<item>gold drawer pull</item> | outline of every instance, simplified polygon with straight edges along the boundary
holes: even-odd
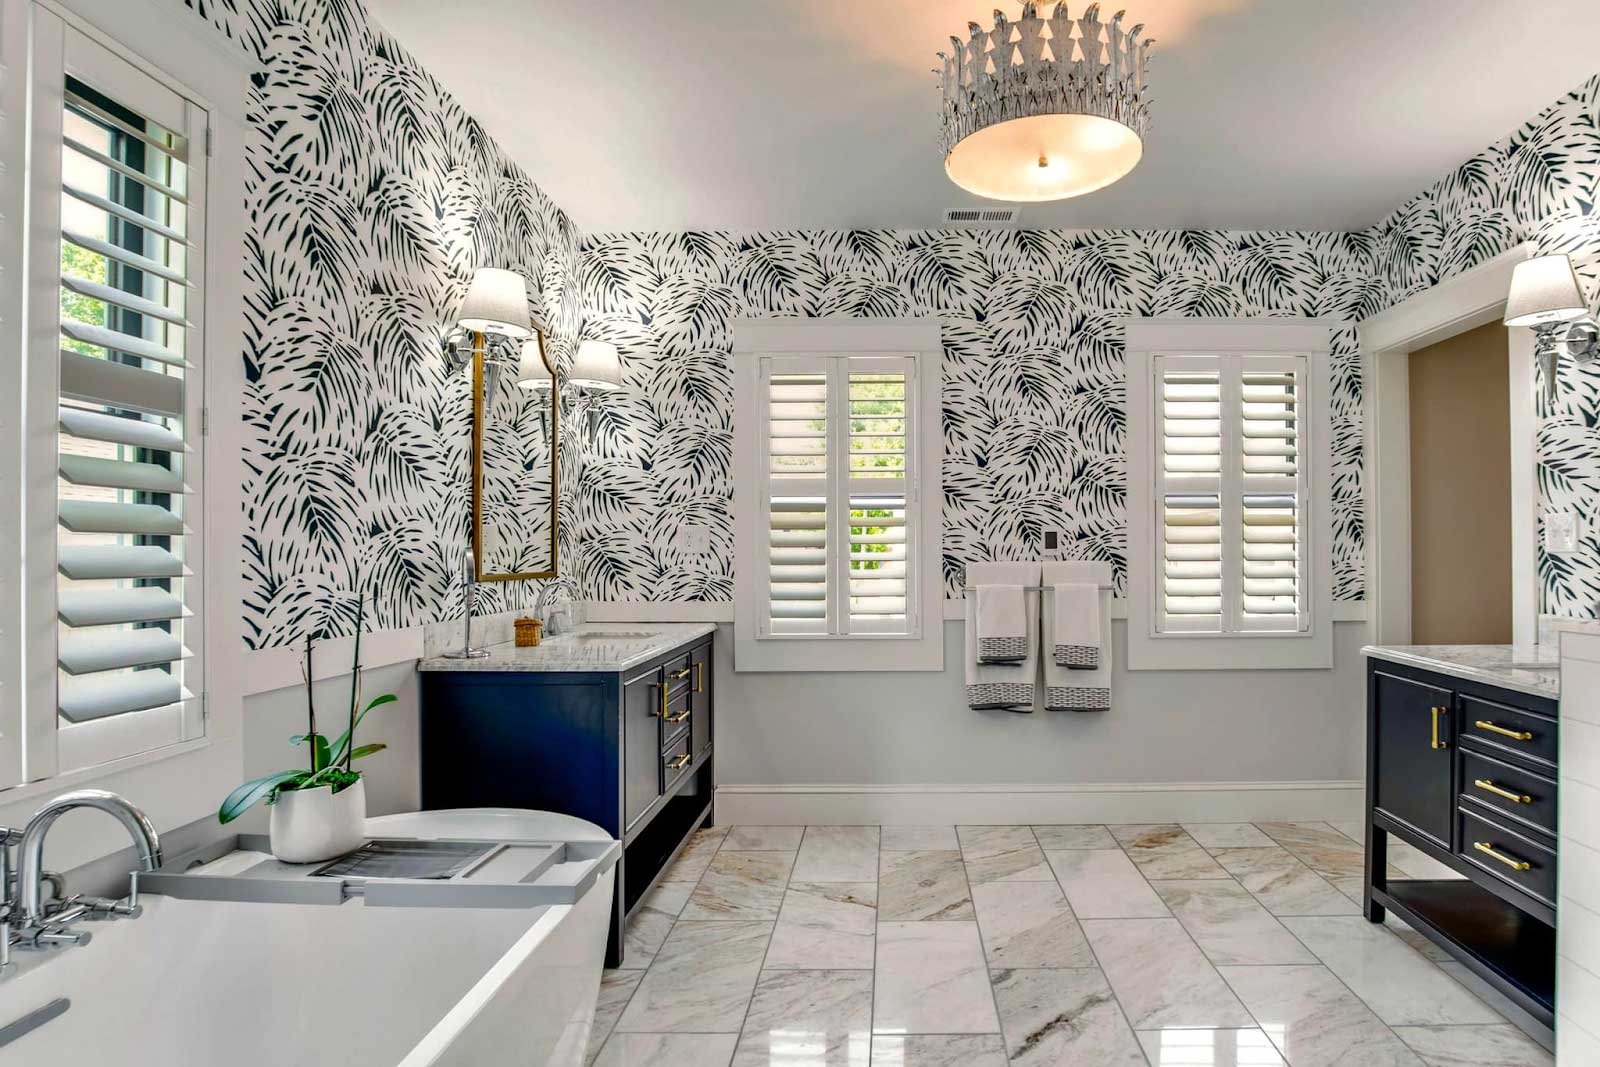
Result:
[[[670,724],[677,724],[685,721],[690,717],[691,711],[686,709],[681,713],[675,716],[668,716],[664,717],[663,721]]]
[[[693,663],[694,675],[694,680],[692,691],[697,694],[704,693],[703,677],[702,673],[703,663],[697,661]]]
[[[687,667],[673,673],[669,676],[673,680],[681,680],[687,678],[691,673],[690,668]]]
[[[1528,804],[1532,803],[1531,795],[1517,794],[1497,786],[1489,779],[1475,779],[1473,785],[1482,790],[1518,804]]]
[[[667,770],[680,770],[688,764],[691,758],[690,754],[686,753],[677,757],[675,761],[667,765]]]
[[[1487,842],[1474,842],[1474,849],[1485,854],[1516,871],[1523,872],[1531,869],[1531,864],[1526,861],[1516,860],[1496,850]]]
[[[1515,731],[1500,726],[1491,721],[1483,720],[1478,720],[1474,723],[1477,728],[1491,732],[1519,741],[1531,741],[1534,737],[1533,733],[1525,731]]]
[[[1436,750],[1448,747],[1448,742],[1440,739],[1440,716],[1449,712],[1448,707],[1440,707],[1436,706],[1430,708],[1432,720],[1431,748]]]

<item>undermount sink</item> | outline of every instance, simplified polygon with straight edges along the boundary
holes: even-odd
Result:
[[[596,640],[637,639],[650,638],[658,636],[657,632],[651,631],[625,630],[608,630],[604,631],[584,630],[567,636],[579,641]]]

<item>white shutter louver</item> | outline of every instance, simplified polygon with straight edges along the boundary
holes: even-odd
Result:
[[[1240,459],[1242,544],[1239,552],[1242,575],[1239,630],[1298,630],[1306,622],[1300,567],[1299,541],[1305,491],[1299,452],[1299,386],[1303,373],[1292,369],[1256,371],[1247,367],[1241,375]]]
[[[914,536],[916,509],[908,464],[913,437],[909,401],[913,389],[912,361],[904,357],[836,357],[823,359],[777,356],[763,358],[761,381],[766,403],[765,505],[768,525],[767,566],[768,607],[762,626],[762,634],[823,637],[855,635],[907,636],[914,630]]]
[[[1215,631],[1221,627],[1223,588],[1221,486],[1223,436],[1221,375],[1217,369],[1168,369],[1165,360],[1158,380],[1161,415],[1161,556],[1158,567],[1164,630]]]
[[[197,398],[189,391],[200,344],[191,320],[199,305],[189,266],[199,245],[191,223],[189,136],[69,75],[65,78],[61,156],[60,320],[57,515],[58,708],[61,719],[60,770],[129,753],[74,731],[144,714],[151,729],[121,726],[97,735],[146,748],[188,737],[187,631],[198,589],[190,566],[189,475]],[[185,115],[187,104],[154,81],[144,89],[168,105]]]

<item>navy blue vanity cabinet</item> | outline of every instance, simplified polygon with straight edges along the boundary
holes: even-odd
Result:
[[[558,811],[594,822],[623,842],[607,966],[622,962],[624,920],[697,828],[710,822],[714,780],[713,755],[712,637],[707,633],[625,670],[592,672],[449,669],[421,671],[421,799],[423,810],[463,807],[508,807]]]
[[[1546,1026],[1554,1023],[1555,945],[1557,706],[1556,700],[1372,656],[1367,663],[1367,786],[1365,914],[1377,923],[1390,911],[1450,953]],[[1460,876],[1455,878],[1410,879],[1391,875],[1386,862],[1390,835],[1408,843]]]

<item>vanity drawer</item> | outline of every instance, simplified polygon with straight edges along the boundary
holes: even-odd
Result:
[[[691,690],[693,668],[689,654],[685,653],[666,662],[661,668],[670,695],[675,698],[681,694],[686,696]]]
[[[1555,781],[1507,762],[1464,748],[1460,751],[1462,771],[1460,789],[1463,798],[1496,810],[1506,817],[1530,824],[1553,835],[1556,831],[1556,807],[1557,785]]]
[[[1461,711],[1458,734],[1462,743],[1468,747],[1491,753],[1510,755],[1547,768],[1554,768],[1557,763],[1557,724],[1554,719],[1527,710],[1465,694],[1459,696]]]
[[[690,738],[686,730],[677,740],[662,753],[663,792],[670,790],[680,778],[689,773],[693,758],[690,752]]]
[[[1464,807],[1458,809],[1459,844],[1457,854],[1478,869],[1551,907],[1555,907],[1556,871],[1556,855],[1554,851],[1537,843],[1526,833],[1513,830],[1496,819],[1470,811]]]

